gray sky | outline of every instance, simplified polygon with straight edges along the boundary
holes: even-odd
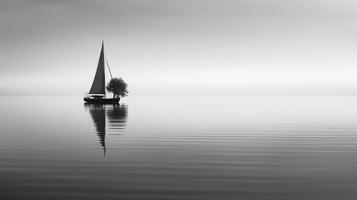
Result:
[[[106,55],[109,60],[114,76],[121,76],[128,82],[131,95],[148,93],[207,92],[270,91],[298,91],[352,93],[357,87],[357,2],[352,0],[193,0],[55,0],[0,0],[0,81],[0,95],[21,94],[39,94],[48,95],[57,94],[80,95],[89,90],[97,66],[101,40],[106,40]]]

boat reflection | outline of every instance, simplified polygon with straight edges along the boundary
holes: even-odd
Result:
[[[109,132],[113,135],[120,135],[122,131],[124,131],[126,125],[127,113],[127,105],[112,104],[114,105],[91,104],[85,104],[85,110],[89,112],[93,120],[94,125],[101,147],[105,154],[106,150],[106,133]],[[108,118],[108,120],[105,119]],[[107,127],[108,124],[108,129]]]

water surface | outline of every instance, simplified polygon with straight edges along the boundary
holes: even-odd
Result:
[[[260,96],[190,97],[140,96],[127,98],[119,105],[96,106],[92,105],[84,105],[80,97],[1,97],[0,102],[1,117],[0,126],[0,199],[254,199],[354,199],[357,194],[357,124],[357,98],[342,96]]]

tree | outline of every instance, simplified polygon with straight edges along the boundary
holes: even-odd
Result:
[[[119,78],[112,78],[109,82],[105,89],[109,90],[107,91],[113,93],[113,98],[125,97],[128,94],[127,85],[124,81],[123,79]]]

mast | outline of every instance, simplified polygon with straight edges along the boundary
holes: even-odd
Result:
[[[103,67],[104,75],[102,76],[104,76],[103,80],[104,78],[104,96],[106,99],[105,85],[106,84],[105,79],[105,60],[104,45],[104,40],[102,40],[102,47],[103,55],[100,55],[104,57],[102,58],[103,60]]]

